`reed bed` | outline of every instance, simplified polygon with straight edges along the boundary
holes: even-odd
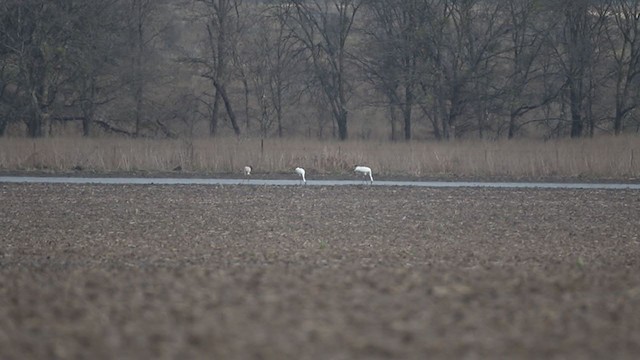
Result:
[[[640,136],[609,137],[604,136],[591,139],[544,141],[533,140],[495,141],[464,140],[447,142],[389,142],[356,140],[344,142],[303,139],[271,139],[205,138],[174,140],[107,138],[79,138],[75,137],[31,139],[23,138],[0,138],[0,170],[8,171],[31,170],[62,172],[81,170],[100,172],[125,172],[138,171],[161,172],[176,171],[206,174],[240,174],[244,165],[253,165],[255,174],[269,174],[288,173],[296,166],[304,166],[308,173],[326,176],[347,176],[356,164],[366,164],[374,169],[374,174],[386,176],[402,176],[419,178],[442,177],[470,177],[547,178],[551,177],[633,179],[640,177]]]

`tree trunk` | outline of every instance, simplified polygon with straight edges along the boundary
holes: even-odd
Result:
[[[250,92],[249,85],[243,73],[242,80],[242,81],[244,89],[245,120],[245,129],[248,131],[250,128],[250,111],[249,100]]]
[[[433,133],[436,140],[442,140],[442,132],[440,128],[439,116],[437,112],[435,112],[434,117],[435,118],[432,118]]]
[[[92,129],[93,118],[95,111],[95,105],[90,102],[82,106],[83,117],[82,121],[82,125],[83,137],[88,137],[91,135]]]
[[[233,110],[230,100],[227,95],[226,90],[223,85],[214,80],[213,82],[216,89],[222,98],[223,101],[233,128],[236,135],[239,136],[241,132],[236,119],[236,116]]]
[[[391,132],[390,137],[391,141],[395,141],[397,140],[396,129],[397,116],[396,115],[396,107],[392,99],[389,103],[390,122]]]
[[[515,130],[516,114],[512,111],[510,114],[508,130],[508,139],[512,139],[515,135]]]
[[[0,137],[3,137],[5,134],[8,123],[8,119],[4,117],[0,118]]]
[[[28,132],[30,137],[42,137],[46,136],[49,125],[49,116],[50,116],[47,105],[43,103],[48,96],[48,92],[44,90],[47,86],[41,86],[39,91],[40,95],[36,94],[36,89],[32,93],[32,115],[28,124],[27,123]]]
[[[135,113],[135,128],[134,137],[138,137],[140,134],[141,125],[142,117],[142,86],[139,85],[141,84],[137,84],[136,92],[135,97],[136,102]]]
[[[411,129],[413,97],[413,91],[410,85],[407,85],[405,89],[405,103],[403,107],[404,132],[404,140],[411,140]]]
[[[213,106],[209,127],[210,133],[209,133],[211,137],[214,137],[217,133],[218,121],[219,103],[220,99],[220,95],[218,91],[216,90],[214,97],[214,101]]]
[[[338,135],[340,140],[346,140],[348,137],[347,121],[348,111],[345,109],[341,109],[340,112],[336,118],[337,123],[338,127]]]
[[[34,108],[29,119],[27,123],[27,130],[28,136],[33,138],[42,136],[41,135],[41,128],[40,118],[38,114],[38,110]],[[36,105],[34,107],[38,105],[36,103]]]
[[[426,105],[418,103],[422,111],[422,114],[430,119],[433,129],[434,137],[438,140],[442,140],[442,133],[440,125],[441,112],[439,109],[439,102],[436,97],[436,102],[431,103],[431,107],[429,110]],[[427,85],[423,82],[419,83],[423,93],[424,94],[428,94],[429,92]],[[428,115],[431,114],[431,116]]]
[[[570,90],[570,101],[571,123],[571,129],[570,134],[571,138],[581,137],[583,128],[583,121],[581,112],[581,99],[579,91],[576,88],[574,81],[569,84]]]
[[[83,113],[83,118],[82,122],[83,134],[84,137],[90,137],[92,130],[92,125],[93,119],[95,112],[96,107],[95,103],[96,93],[96,79],[94,75],[89,78],[89,94],[87,95],[88,99],[83,100],[81,103],[81,109]]]
[[[138,137],[140,134],[142,118],[143,118],[143,102],[144,90],[142,68],[142,58],[145,50],[144,35],[144,15],[142,2],[134,3],[136,14],[136,41],[135,45],[136,49],[134,61],[135,94],[134,94],[136,103],[135,110],[135,128],[134,137]]]
[[[442,138],[448,141],[451,137],[451,132],[449,115],[444,105],[445,104],[441,104],[439,109],[442,113],[441,118],[442,126]]]
[[[615,115],[614,120],[614,134],[616,135],[620,135],[622,131],[622,113],[619,106],[617,106]]]
[[[92,124],[92,120],[90,116],[84,116],[83,119],[82,123],[83,131],[83,137],[89,137],[91,134]]]
[[[277,91],[277,95],[275,107],[277,116],[278,137],[282,138],[283,134],[282,115],[281,89],[278,87]]]

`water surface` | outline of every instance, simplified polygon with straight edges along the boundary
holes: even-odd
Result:
[[[51,184],[55,183],[66,184],[114,184],[131,185],[135,184],[144,185],[235,185],[258,186],[289,186],[304,185],[300,180],[264,179],[230,179],[208,178],[141,178],[119,177],[48,177],[14,176],[0,176],[0,183],[42,183]],[[640,190],[640,183],[565,183],[543,182],[486,182],[464,181],[375,181],[371,183],[358,180],[308,180],[305,186],[347,186],[351,185],[374,186],[440,187],[470,187],[493,188],[580,189],[625,189]]]

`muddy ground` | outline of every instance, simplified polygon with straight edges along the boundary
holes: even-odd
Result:
[[[562,358],[602,358],[632,359],[640,357],[640,191],[579,190],[479,189],[353,187],[167,186],[0,184],[0,359],[219,359]]]

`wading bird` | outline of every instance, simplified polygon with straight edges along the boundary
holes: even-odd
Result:
[[[303,168],[299,167],[297,167],[294,172],[300,176],[301,176],[302,182],[306,184],[305,171]]]
[[[370,179],[371,183],[373,183],[372,171],[371,168],[364,166],[356,166],[354,170],[357,173],[365,177],[368,175]]]
[[[244,167],[244,177],[248,180],[249,180],[249,176],[251,176],[251,170],[253,170],[253,166],[249,165],[248,165]]]

